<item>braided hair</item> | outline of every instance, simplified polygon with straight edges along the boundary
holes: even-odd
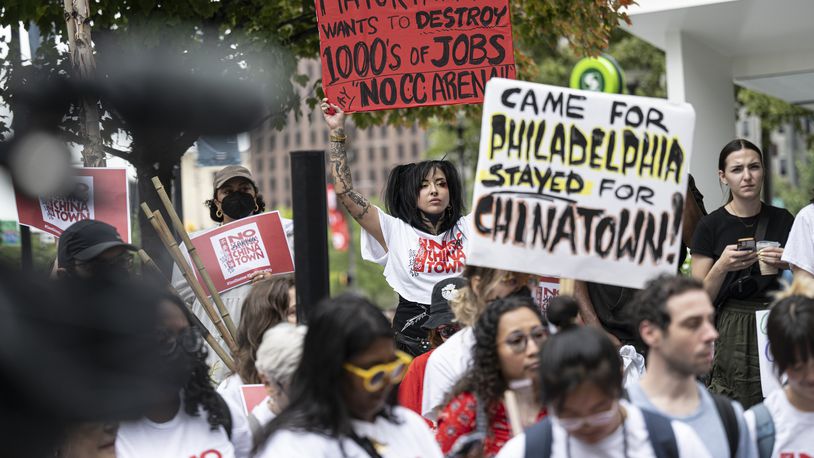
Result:
[[[479,401],[484,403],[489,423],[491,423],[496,410],[508,385],[502,374],[500,359],[498,353],[497,338],[500,320],[503,315],[509,312],[523,308],[530,309],[545,327],[546,323],[539,310],[530,297],[518,296],[510,296],[506,298],[496,300],[487,305],[486,309],[481,315],[474,327],[475,343],[473,350],[473,359],[472,366],[452,391],[450,399],[466,392],[474,393]]]

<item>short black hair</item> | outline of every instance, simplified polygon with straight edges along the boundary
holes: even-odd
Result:
[[[584,382],[591,382],[606,395],[619,399],[622,393],[622,362],[616,348],[604,332],[589,326],[579,326],[556,334],[548,339],[540,353],[540,371],[541,399],[545,405],[553,406],[555,410],[561,410],[565,397]]]
[[[704,290],[702,283],[696,279],[684,276],[667,274],[662,274],[648,281],[642,290],[635,293],[630,305],[628,317],[634,324],[638,335],[638,329],[642,322],[648,321],[665,331],[672,320],[666,306],[669,299],[689,291]]]
[[[767,322],[767,333],[772,354],[778,375],[782,375],[790,368],[799,363],[807,363],[814,355],[814,299],[800,295],[792,295],[776,301],[770,311]]]

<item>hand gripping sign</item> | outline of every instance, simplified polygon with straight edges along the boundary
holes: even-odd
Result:
[[[250,274],[262,271],[269,271],[273,274],[289,273],[294,271],[293,262],[279,214],[275,211],[238,220],[192,237],[191,239],[213,281],[215,288],[220,292],[248,283]]]
[[[322,65],[323,88],[327,97],[347,112],[365,111],[419,106],[479,103],[483,100],[485,84],[492,77],[515,78],[513,42],[508,0],[458,0],[451,2],[432,0],[316,0],[316,7]]]
[[[688,104],[676,105],[663,100],[583,91],[496,78],[487,84],[479,158],[472,207],[473,232],[468,262],[475,265],[637,288],[658,273],[676,273],[695,113]]]
[[[73,223],[87,219],[99,220],[114,226],[124,242],[130,243],[130,215],[128,185],[125,168],[76,168],[68,190],[59,195],[46,196],[33,199],[20,194],[15,194],[18,216],[20,224],[31,226],[59,237]]]

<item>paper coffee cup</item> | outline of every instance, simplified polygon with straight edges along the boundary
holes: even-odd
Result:
[[[759,260],[759,265],[760,271],[763,276],[775,275],[778,273],[778,269],[768,264],[761,260]],[[773,241],[758,241],[756,244],[756,248],[759,253],[763,248],[773,247],[780,247],[780,243]]]

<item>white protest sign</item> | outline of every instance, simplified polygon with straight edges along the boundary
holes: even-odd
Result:
[[[44,224],[51,224],[63,231],[76,222],[87,219],[95,219],[94,190],[94,176],[74,176],[72,185],[69,192],[62,195],[38,198],[42,214]]]
[[[776,374],[770,347],[767,334],[767,323],[769,314],[769,310],[756,311],[757,342],[759,357],[759,365],[762,393],[765,398],[773,391],[781,387],[780,382],[775,374]]]
[[[488,82],[484,104],[479,159],[473,196],[472,235],[468,264],[638,288],[657,273],[676,273],[695,115],[689,104],[676,105],[660,99],[598,93],[497,78]]]

